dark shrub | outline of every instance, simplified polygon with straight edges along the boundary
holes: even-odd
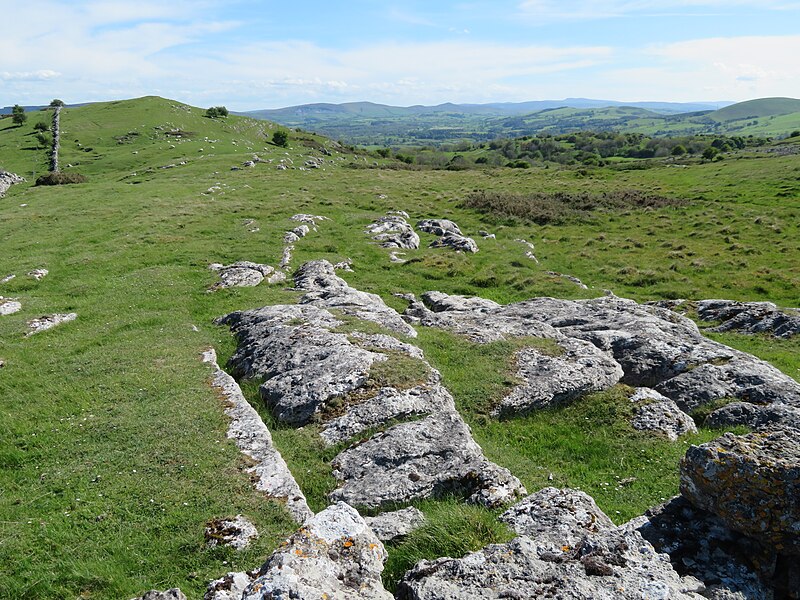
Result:
[[[45,175],[38,177],[35,183],[36,186],[49,185],[58,185],[84,183],[88,180],[84,175],[74,172],[58,172],[51,172]]]

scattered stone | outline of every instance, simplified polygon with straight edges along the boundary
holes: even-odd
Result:
[[[459,252],[478,253],[478,247],[476,243],[473,239],[458,234],[447,232],[441,237],[431,242],[428,246],[432,248],[449,247]]]
[[[0,279],[0,284],[9,282],[9,281],[13,280],[16,276],[15,274],[10,274],[4,277],[5,278]]]
[[[707,444],[690,447],[681,463],[681,494],[696,506],[716,515],[730,528],[760,541],[780,554],[800,556],[800,430],[786,427],[767,432],[739,436],[728,433]]]
[[[301,213],[293,215],[289,220],[297,222],[304,223],[310,226],[312,230],[317,231],[317,225],[323,221],[330,220],[328,217],[323,216],[319,216]]]
[[[547,271],[547,274],[552,276],[557,277],[563,278],[573,283],[578,286],[582,289],[589,289],[579,278],[572,276],[560,273],[553,271]]]
[[[291,268],[290,265],[294,249],[294,246],[290,244],[284,247],[280,264],[279,263],[279,268],[284,271],[287,271]]]
[[[298,238],[298,239],[304,237],[309,234],[311,230],[307,224],[302,224],[290,231]]]
[[[275,269],[268,265],[260,264],[248,261],[239,261],[229,265],[225,266],[218,263],[212,263],[208,268],[218,273],[220,280],[211,287],[212,290],[235,287],[253,287],[259,285],[267,278],[268,283],[274,283],[283,279],[273,277],[275,274]]]
[[[445,558],[421,561],[405,574],[397,589],[398,600],[460,600],[485,599],[560,598],[576,600],[623,599],[701,600],[704,584],[693,578],[681,578],[672,567],[667,556],[659,553],[632,527],[615,527],[588,496],[575,491],[545,488],[503,514],[521,535],[508,543],[490,545],[461,559]]]
[[[135,598],[132,600],[187,600],[186,597],[179,588],[173,588],[163,592],[152,590],[147,592],[139,598]]]
[[[496,239],[496,235],[488,232],[484,230],[480,230],[478,233],[485,239]]]
[[[408,262],[404,259],[400,257],[404,256],[407,253],[397,252],[390,252],[389,256],[390,262],[395,263],[402,264]]]
[[[692,418],[681,410],[673,401],[654,390],[647,388],[636,388],[630,399],[636,406],[636,412],[631,422],[633,427],[638,430],[656,432],[664,435],[671,441],[675,441],[682,435],[689,433],[697,433],[697,428]]]
[[[352,267],[353,264],[351,259],[347,259],[337,263],[333,265],[334,270],[341,270],[347,272],[354,272],[354,269]]]
[[[322,598],[392,600],[393,596],[385,590],[381,581],[381,575],[387,554],[382,544],[359,514],[347,504],[341,502],[328,507],[311,519],[276,550],[259,571],[257,578],[249,583],[240,600],[265,600],[282,598],[315,599]]]
[[[705,583],[707,588],[703,595],[715,600],[773,599],[775,595],[768,582],[774,575],[776,560],[772,552],[762,546],[756,541],[728,528],[720,518],[694,506],[685,498],[678,496],[659,506],[648,510],[644,517],[635,518],[631,523],[658,552],[667,554],[675,570],[681,575],[694,577]]]
[[[530,259],[539,264],[539,259],[534,255],[535,249],[535,245],[531,242],[524,239],[517,238],[514,241],[522,244],[528,247],[528,249],[525,253],[525,256]]]
[[[416,227],[421,231],[438,236],[443,236],[447,233],[455,234],[459,236],[463,235],[457,224],[452,221],[445,219],[425,219],[417,222]]]
[[[300,524],[313,515],[303,494],[278,450],[274,446],[270,433],[255,409],[247,402],[235,380],[217,365],[215,351],[211,349],[203,353],[203,360],[211,365],[214,370],[212,384],[225,400],[226,406],[225,413],[231,420],[227,434],[227,438],[235,440],[238,448],[255,463],[246,470],[255,479],[255,488],[270,497],[285,503],[288,511]]]
[[[348,315],[376,323],[391,331],[411,337],[417,337],[417,332],[401,318],[395,310],[386,305],[378,295],[357,290],[349,286],[345,280],[336,275],[332,264],[325,260],[314,260],[306,263],[295,272],[294,279],[296,288],[307,292],[300,300],[300,304],[311,304],[322,308],[339,310]]]
[[[30,331],[25,335],[27,337],[43,331],[48,330],[63,323],[75,320],[77,317],[77,313],[69,313],[65,314],[58,314],[46,315],[29,321],[28,324]]]
[[[533,410],[565,405],[590,393],[608,389],[617,384],[623,375],[622,368],[613,358],[590,343],[582,340],[565,338],[556,343],[563,353],[553,356],[532,347],[525,348],[516,353],[517,369],[516,377],[523,382],[512,390],[493,411],[494,416],[506,417],[529,413]]]
[[[206,525],[204,534],[207,546],[212,547],[219,545],[223,545],[230,546],[237,550],[242,550],[248,546],[252,540],[258,537],[258,533],[256,527],[247,519],[240,514],[231,519],[214,519]]]
[[[364,517],[365,521],[379,539],[384,542],[390,541],[406,536],[416,529],[423,525],[425,521],[425,516],[420,510],[414,507],[409,507],[396,511],[383,513],[374,517]]]
[[[415,249],[419,248],[420,240],[418,235],[407,221],[408,215],[404,212],[403,215],[397,214],[390,214],[387,216],[381,217],[369,225],[366,230],[367,234],[371,235],[373,240],[378,241],[383,248]]]
[[[248,160],[243,163],[244,168],[245,167],[249,167],[247,168],[254,167],[255,167],[256,163],[254,162],[256,161]]]
[[[27,273],[28,276],[33,278],[38,281],[39,281],[49,274],[49,270],[42,268],[37,268]]]
[[[20,311],[22,307],[21,303],[15,299],[7,298],[0,296],[0,316],[10,315]]]
[[[508,470],[488,461],[472,437],[468,427],[456,412],[444,412],[427,417],[422,420],[398,424],[362,443],[344,450],[333,461],[333,473],[342,485],[330,494],[332,500],[342,500],[352,505],[372,509],[423,498],[455,494],[466,498],[471,502],[491,507],[498,506],[526,493],[524,487]]]
[[[257,577],[257,570],[251,573],[241,572],[230,572],[220,578],[210,582],[204,595],[203,600],[241,600],[245,590],[250,583]]]
[[[12,185],[24,182],[25,180],[24,178],[16,174],[0,170],[0,198],[4,197],[5,194]]]
[[[5,366],[5,361],[4,359],[0,359],[0,368],[6,367]]]

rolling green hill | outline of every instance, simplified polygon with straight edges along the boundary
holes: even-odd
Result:
[[[0,295],[20,301],[23,310],[0,320],[0,599],[31,600],[131,598],[153,588],[181,587],[191,600],[201,599],[207,582],[227,572],[254,569],[295,527],[282,505],[253,490],[244,459],[226,435],[227,418],[198,355],[214,346],[223,365],[236,348],[231,333],[213,320],[231,311],[296,301],[299,293],[283,285],[208,291],[217,279],[208,264],[245,260],[278,265],[292,214],[307,213],[330,218],[296,245],[293,267],[311,259],[352,260],[353,272],[341,273],[353,287],[380,295],[394,309],[406,304],[392,294],[429,291],[482,296],[503,303],[541,296],[564,298],[597,297],[606,289],[640,301],[683,297],[773,301],[783,306],[796,306],[800,277],[800,168],[791,143],[774,152],[732,154],[719,162],[657,163],[646,169],[565,168],[430,170],[344,147],[319,135],[290,131],[286,148],[269,141],[278,124],[242,117],[208,119],[203,109],[154,96],[62,110],[62,169],[87,176],[86,184],[34,187],[32,179],[47,165],[47,149],[35,143],[35,117],[19,127],[0,119],[0,167],[27,177],[0,199],[0,276],[17,275],[0,285]],[[617,392],[590,396],[565,409],[500,422],[481,409],[513,386],[514,347],[505,343],[476,347],[448,334],[421,330],[418,342],[442,377],[487,457],[514,472],[531,492],[547,485],[581,488],[620,523],[678,492],[677,464],[686,446],[715,438],[720,432],[706,429],[677,443],[634,431],[622,416],[631,404]],[[388,583],[417,559],[459,555],[510,536],[491,511],[443,498],[418,503],[430,522],[420,534],[389,546]],[[413,219],[450,217],[479,242],[480,252],[471,256],[428,246],[431,236],[400,265],[363,233],[366,226],[390,210],[406,210]],[[323,505],[331,486],[331,450],[323,448],[312,426],[302,431],[277,427],[252,383],[243,391],[272,429],[274,440],[313,505]],[[515,197],[638,197],[632,190],[670,200],[657,205],[587,209],[538,226],[532,219],[464,207],[469,196],[481,192]],[[714,338],[767,359],[793,377],[800,377],[800,341],[727,334]],[[253,546],[242,552],[204,545],[203,528],[213,518],[248,515],[261,534]],[[28,321],[41,315],[71,312],[77,320],[27,338]],[[651,113],[615,108],[597,119],[655,120]],[[534,242],[537,262],[527,257],[520,238]],[[37,267],[50,270],[41,282],[25,275]],[[582,289],[557,273],[580,277],[590,288]],[[578,118],[559,108],[561,118]],[[483,240],[481,229],[497,235]]]

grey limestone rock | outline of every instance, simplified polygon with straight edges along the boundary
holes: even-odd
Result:
[[[231,420],[227,434],[228,438],[234,439],[241,452],[247,455],[255,463],[246,470],[254,477],[256,489],[286,504],[286,509],[300,524],[313,515],[300,488],[278,450],[274,446],[271,434],[257,412],[245,399],[236,381],[219,367],[216,361],[216,354],[212,348],[203,354],[204,361],[210,364],[214,370],[212,384],[222,396],[227,405],[225,412]]]
[[[472,437],[468,427],[456,412],[444,412],[429,416],[421,420],[398,424],[362,443],[344,450],[333,461],[334,475],[342,485],[330,494],[331,500],[343,500],[354,506],[371,509],[421,498],[450,494],[460,495],[475,503],[487,506],[498,506],[525,493],[524,487],[508,470],[488,461]]]
[[[390,600],[394,597],[382,587],[381,575],[387,554],[382,544],[359,514],[347,504],[341,502],[328,507],[311,519],[276,550],[261,568],[257,576],[244,590],[240,600],[268,600],[296,598],[306,600],[328,598],[346,600],[364,599]]]
[[[258,537],[258,533],[256,527],[247,519],[243,515],[239,514],[232,518],[215,519],[207,523],[204,533],[207,546],[212,547],[219,545],[227,545],[239,550],[246,548],[252,540]]]
[[[16,174],[0,170],[0,198],[4,197],[5,194],[12,185],[24,182],[25,180],[24,178]]]
[[[718,332],[735,331],[748,334],[767,333],[779,338],[788,338],[800,333],[800,309],[794,308],[781,309],[772,302],[743,302],[719,299],[710,299],[695,301],[682,300],[672,301],[659,301],[652,304],[675,310],[695,309],[700,320],[708,322],[720,322],[715,326],[707,328],[707,331]]]
[[[275,274],[275,270],[272,266],[246,261],[239,261],[229,265],[222,265],[218,263],[213,263],[208,267],[219,275],[220,280],[213,285],[211,289],[218,289],[234,287],[253,287],[258,285]]]
[[[28,276],[38,281],[42,280],[46,276],[50,273],[46,268],[37,268],[27,273]]]
[[[769,582],[775,573],[776,561],[774,553],[751,538],[732,530],[718,517],[694,506],[685,498],[678,496],[661,505],[648,510],[644,517],[639,517],[631,523],[658,552],[668,554],[676,571],[683,576],[692,576],[703,582],[707,588],[704,596],[716,600],[772,600],[775,592]]]
[[[800,557],[800,430],[786,427],[769,431],[739,436],[728,433],[707,444],[690,447],[681,462],[681,494],[696,506],[716,515],[730,528],[756,539],[780,554]]]
[[[372,428],[381,426],[393,420],[407,418],[412,416],[427,415],[444,411],[455,411],[454,400],[447,390],[439,383],[438,378],[423,385],[404,390],[399,390],[389,387],[380,389],[376,395],[358,404],[349,407],[344,414],[325,423],[321,435],[327,446],[343,442]]]
[[[405,315],[420,325],[448,329],[480,342],[494,341],[509,336],[534,336],[559,340],[565,337],[583,340],[591,343],[618,362],[624,373],[621,382],[632,386],[653,388],[676,403],[681,410],[688,412],[722,398],[732,398],[758,404],[780,403],[800,407],[800,384],[762,360],[705,338],[691,320],[665,308],[637,303],[613,296],[577,301],[537,298],[504,306],[484,301],[430,292],[422,295],[422,302],[412,302]]]
[[[671,441],[676,441],[678,437],[687,433],[697,433],[697,428],[692,418],[681,410],[676,403],[658,392],[648,388],[636,388],[630,399],[636,405],[635,414],[631,422],[635,429],[643,431],[653,431],[664,435]]]
[[[415,249],[419,248],[420,240],[418,235],[407,221],[405,216],[398,214],[390,214],[376,220],[367,227],[366,232],[383,247],[387,248],[410,249]]]
[[[332,264],[325,260],[316,260],[305,263],[294,274],[295,287],[307,292],[300,300],[300,304],[309,304],[323,308],[339,310],[346,314],[368,321],[374,322],[391,331],[411,337],[417,337],[416,331],[400,317],[396,311],[388,306],[378,295],[361,291],[349,286],[347,282],[336,274]]]
[[[461,236],[462,232],[456,223],[447,219],[424,219],[416,222],[416,227],[421,231],[438,236],[443,236],[448,233],[454,234]]]
[[[479,249],[476,242],[472,238],[466,237],[456,233],[446,232],[444,235],[431,242],[429,247],[433,248],[448,247],[460,252],[477,253]]]
[[[0,296],[0,316],[10,315],[20,311],[22,307],[22,305],[17,299],[7,298]]]
[[[241,600],[245,589],[253,580],[256,577],[257,571],[253,573],[241,572],[230,572],[222,577],[210,582],[204,595],[202,600]]]
[[[395,511],[382,513],[374,517],[364,517],[365,521],[380,540],[384,542],[394,540],[406,536],[410,533],[424,524],[425,520],[424,514],[418,509],[414,507],[409,507]]]
[[[745,402],[733,402],[712,412],[705,420],[704,425],[713,428],[724,428],[742,424],[754,430],[762,430],[787,425],[800,430],[800,408],[777,403],[766,405],[757,405]]]
[[[238,377],[262,378],[260,393],[278,420],[294,425],[306,424],[322,409],[327,401],[350,393],[366,383],[372,362],[386,360],[384,355],[359,348],[351,343],[346,334],[333,333],[329,329],[340,324],[328,311],[308,305],[278,305],[249,311],[232,313],[220,319],[220,323],[229,325],[239,338],[239,346],[229,363]]]
[[[187,600],[186,597],[179,588],[171,588],[171,589],[164,591],[151,590],[147,592],[142,596],[132,600]]]
[[[327,217],[323,216],[300,213],[301,214],[296,214],[289,218],[289,220],[309,225],[310,228],[315,231],[317,230],[317,226],[322,222],[330,219]]]
[[[430,600],[556,598],[567,600],[625,599],[700,600],[704,586],[694,578],[682,578],[673,568],[667,556],[659,553],[632,527],[615,527],[590,498],[575,491],[548,488],[523,501],[504,515],[523,533],[509,543],[490,545],[461,559],[444,557],[433,561],[423,560],[405,574],[398,587],[398,600]]]
[[[608,389],[615,385],[623,375],[622,368],[614,359],[591,344],[577,339],[565,338],[556,342],[564,353],[553,356],[533,347],[524,348],[517,353],[517,370],[516,377],[523,382],[514,388],[500,403],[494,410],[495,415],[504,417],[522,414],[538,409],[566,404],[589,393]]]
[[[78,317],[76,313],[57,314],[47,315],[34,319],[28,322],[29,331],[25,336],[30,336],[40,332],[48,330],[61,324],[75,320]]]
[[[589,289],[579,278],[569,275],[553,271],[547,271],[547,274],[555,277],[559,277],[567,280],[573,283],[582,289]]]

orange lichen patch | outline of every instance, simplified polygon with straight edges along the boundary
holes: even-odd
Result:
[[[369,544],[369,549],[372,550],[378,548],[378,544],[372,543]]]
[[[569,552],[571,548],[567,545],[563,545],[561,548],[563,552]]]
[[[353,546],[353,541],[349,539],[343,543],[343,546],[346,548]]]

